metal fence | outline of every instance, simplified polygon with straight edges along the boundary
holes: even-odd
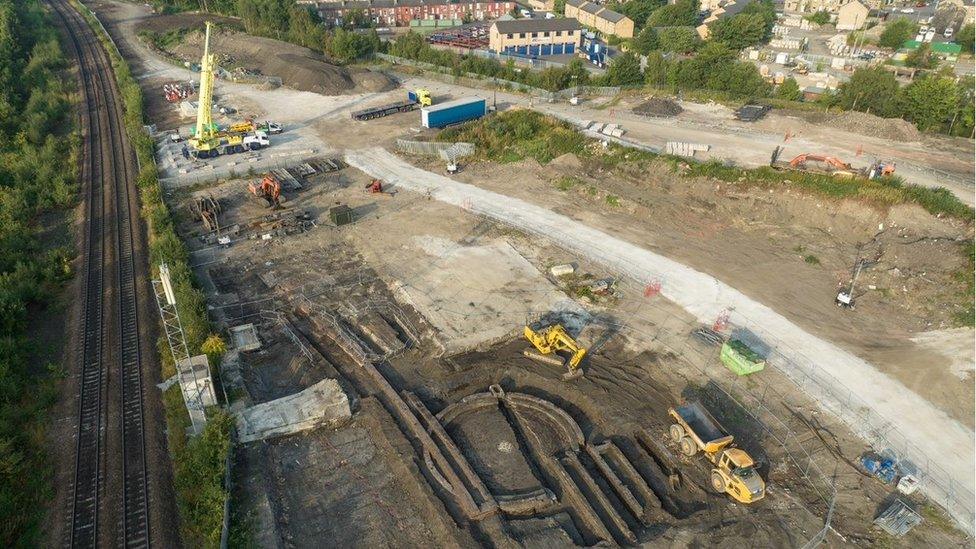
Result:
[[[574,96],[594,95],[605,96],[614,96],[620,93],[622,88],[618,86],[575,86],[554,92],[534,87],[523,83],[472,73],[464,73],[456,74],[450,69],[446,67],[385,54],[377,53],[376,57],[394,64],[410,66],[423,69],[428,72],[424,76],[453,84],[464,84],[463,79],[468,79],[473,87],[482,87],[485,82],[500,88],[522,92],[547,100],[567,99]]]
[[[534,69],[559,68],[565,67],[568,63],[551,61],[535,57],[519,56],[493,52],[489,50],[472,49],[469,53],[482,58],[495,59],[503,63],[510,61],[516,64],[521,65],[528,66]],[[584,64],[585,68],[591,72],[597,74],[604,74],[606,70],[590,64]]]

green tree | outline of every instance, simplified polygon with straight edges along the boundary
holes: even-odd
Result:
[[[653,27],[647,26],[633,39],[632,47],[635,52],[646,55],[652,51],[659,49],[658,33]]]
[[[696,50],[701,41],[696,30],[692,27],[666,27],[658,30],[658,41],[660,49],[665,52],[688,53]]]
[[[829,23],[831,18],[830,13],[824,10],[821,10],[816,12],[805,17],[805,19],[817,25],[825,25]]]
[[[608,6],[613,10],[623,14],[630,18],[634,23],[634,29],[640,29],[645,27],[648,18],[653,12],[667,4],[666,0],[629,0],[622,2],[616,2]]]
[[[218,367],[223,356],[227,350],[226,344],[222,338],[216,334],[210,334],[201,346],[201,352],[207,355],[209,363],[212,367]]]
[[[647,25],[656,27],[693,26],[697,25],[699,16],[699,2],[696,0],[678,0],[676,3],[667,5],[653,11],[647,19]]]
[[[647,55],[647,63],[644,71],[646,85],[653,87],[664,87],[667,83],[667,76],[671,66],[671,62],[666,59],[659,51],[653,51]]]
[[[738,15],[751,15],[755,14],[761,16],[765,22],[765,32],[763,40],[768,40],[771,36],[771,32],[777,18],[775,5],[772,0],[752,0]]]
[[[930,43],[922,43],[913,51],[906,56],[905,63],[906,66],[924,69],[929,69],[933,67],[937,64],[937,60],[932,53]]]
[[[971,75],[960,78],[957,84],[957,94],[956,111],[951,122],[950,133],[954,135],[968,137],[972,138],[976,124],[976,95],[976,79]]]
[[[766,38],[766,25],[765,20],[761,14],[738,14],[718,21],[712,26],[711,39],[726,44],[730,49],[740,50],[748,46],[759,44]]]
[[[898,95],[899,85],[893,74],[881,67],[859,68],[852,75],[849,81],[840,85],[834,103],[846,110],[856,110],[868,112],[881,116],[895,115],[898,111],[895,102]]]
[[[630,52],[626,52],[614,58],[610,63],[607,70],[606,77],[607,83],[612,86],[619,86],[639,84],[643,82],[644,77],[640,67],[640,63],[636,56]]]
[[[887,23],[879,38],[878,44],[883,47],[897,49],[901,48],[904,42],[912,38],[917,32],[918,28],[916,24],[908,18],[901,17]]]
[[[783,81],[776,89],[776,96],[777,98],[789,101],[799,101],[802,97],[802,93],[797,82],[792,76]]]
[[[375,34],[375,29],[369,34],[350,31],[338,27],[331,35],[326,37],[324,48],[325,52],[333,59],[341,63],[347,63],[356,59],[362,58],[374,53],[378,40],[369,35]]]
[[[554,0],[554,6],[553,13],[560,15],[564,15],[565,11],[565,0]]]
[[[322,25],[317,13],[304,6],[295,5],[289,9],[288,41],[306,47],[315,49],[319,48],[322,42],[324,34],[324,28]]]
[[[956,111],[957,101],[957,94],[956,85],[952,77],[932,74],[917,78],[902,90],[899,99],[899,104],[904,118],[912,122],[922,131],[938,129],[944,125],[948,125]]]
[[[361,9],[352,9],[344,17],[344,25],[348,28],[367,28],[371,26],[372,22],[365,10]]]
[[[976,41],[976,28],[973,23],[968,23],[962,27],[957,35],[956,40],[962,47],[963,53],[974,54],[974,41]]]

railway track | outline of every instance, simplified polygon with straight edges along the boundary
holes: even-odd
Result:
[[[81,98],[81,124],[84,140],[81,174],[86,194],[88,219],[84,242],[84,298],[79,356],[78,429],[67,543],[71,548],[121,544],[127,547],[148,547],[150,543],[149,510],[140,331],[138,316],[139,298],[136,275],[138,221],[133,157],[122,121],[122,108],[108,55],[81,15],[64,0],[47,0],[66,31],[69,48],[78,61]]]

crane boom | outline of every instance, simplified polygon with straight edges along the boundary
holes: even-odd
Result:
[[[206,27],[204,52],[201,61],[201,75],[195,138],[197,142],[206,141],[215,137],[216,129],[212,120],[212,98],[214,83],[214,77],[215,55],[211,54],[209,50],[211,23],[207,22]]]

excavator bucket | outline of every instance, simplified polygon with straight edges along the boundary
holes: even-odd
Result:
[[[565,381],[571,381],[583,377],[584,375],[582,368],[578,368],[572,369],[563,374],[562,379]]]

